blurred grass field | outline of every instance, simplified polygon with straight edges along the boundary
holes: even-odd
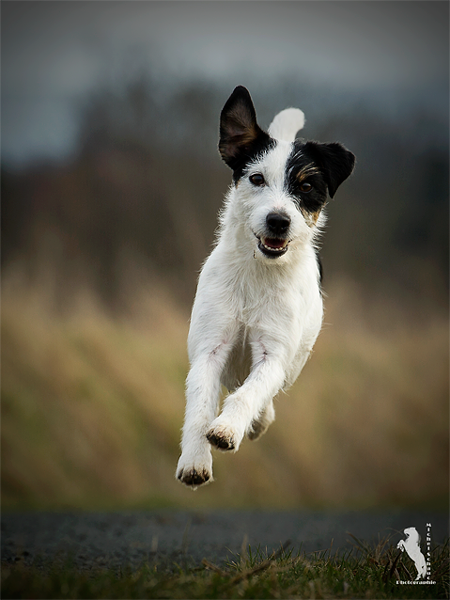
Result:
[[[246,441],[235,456],[215,452],[214,483],[193,493],[174,479],[184,407],[184,382],[188,367],[186,347],[189,313],[157,284],[129,293],[129,308],[119,316],[104,309],[92,294],[80,292],[62,309],[55,310],[50,284],[25,286],[17,278],[5,277],[3,287],[2,326],[2,500],[4,509],[147,508],[163,506],[183,507],[362,508],[402,507],[443,508],[448,503],[448,316],[424,306],[409,307],[387,297],[370,303],[351,281],[330,282],[327,289],[325,324],[311,359],[294,387],[276,400],[277,420],[258,442]]]

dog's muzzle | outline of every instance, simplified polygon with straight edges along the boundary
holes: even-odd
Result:
[[[284,213],[274,212],[268,214],[266,218],[266,225],[267,235],[257,236],[259,242],[258,245],[259,250],[266,256],[270,258],[277,258],[287,253],[289,241],[288,234],[291,221],[289,216]]]

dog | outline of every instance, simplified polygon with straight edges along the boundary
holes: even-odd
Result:
[[[215,247],[202,268],[192,311],[188,341],[190,369],[186,382],[186,407],[179,461],[175,477],[193,489],[212,481],[212,448],[236,452],[245,436],[256,441],[275,419],[273,399],[279,391],[288,389],[299,375],[311,352],[322,325],[323,310],[321,287],[321,271],[315,245],[318,233],[325,222],[323,209],[327,201],[327,192],[332,198],[340,185],[353,171],[356,157],[339,143],[325,144],[295,139],[304,122],[303,112],[292,107],[277,114],[266,133],[258,124],[251,96],[245,87],[237,86],[221,112],[219,153],[233,172],[233,180],[220,215],[220,223]],[[222,383],[229,391],[219,416],[219,399]]]

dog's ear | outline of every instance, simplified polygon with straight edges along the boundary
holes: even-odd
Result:
[[[268,129],[268,132],[270,136],[276,139],[290,142],[294,141],[297,133],[304,127],[305,121],[305,115],[300,109],[294,108],[287,108],[277,114],[274,118]]]
[[[350,175],[354,168],[356,159],[355,155],[339,143],[327,143],[307,142],[303,148],[303,152],[312,158],[319,168],[325,179],[330,197],[333,198],[338,188]]]
[[[235,178],[239,178],[239,172],[247,162],[272,141],[269,135],[260,128],[256,120],[256,114],[251,97],[247,89],[242,86],[237,86],[227,101],[222,111],[220,119],[220,132],[219,151],[225,163],[235,171]]]

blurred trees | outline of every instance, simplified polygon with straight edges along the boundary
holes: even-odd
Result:
[[[219,113],[231,90],[191,81],[176,88],[161,85],[149,75],[140,75],[128,84],[105,86],[90,96],[80,108],[78,152],[69,164],[36,164],[17,172],[2,168],[2,260],[5,274],[19,261],[30,278],[39,276],[43,269],[52,271],[62,298],[80,283],[93,287],[108,305],[120,307],[122,295],[128,293],[133,275],[138,279],[143,272],[170,287],[183,302],[190,303],[195,287],[196,275],[212,244],[219,209],[231,177],[216,152]],[[405,109],[404,113],[388,116],[362,102],[324,100],[315,90],[289,85],[275,96],[261,90],[252,91],[262,127],[267,127],[274,113],[289,105],[302,106],[308,118],[304,136],[325,141],[341,140],[359,158],[355,173],[329,205],[329,221],[323,248],[326,278],[342,272],[367,286],[395,284],[399,293],[431,294],[446,303],[448,264],[448,118],[430,110]]]

